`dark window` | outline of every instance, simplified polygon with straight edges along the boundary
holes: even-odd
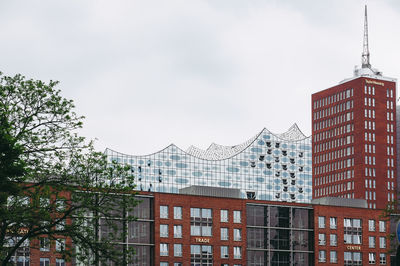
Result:
[[[289,244],[290,236],[290,230],[280,229],[271,229],[270,232],[270,238],[271,248],[274,249],[289,250],[290,248],[290,242]]]
[[[286,207],[270,207],[270,217],[271,227],[278,227],[287,228],[291,227],[289,226],[290,216],[289,217],[290,212],[290,208]]]
[[[247,205],[247,225],[256,226],[267,226],[268,222],[268,211],[267,206],[253,206],[249,205],[248,207]]]

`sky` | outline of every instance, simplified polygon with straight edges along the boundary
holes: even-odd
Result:
[[[295,122],[308,137],[311,133],[311,94],[335,85],[342,80],[353,75],[354,66],[361,64],[364,11],[364,5],[368,3],[369,41],[372,66],[382,71],[385,76],[400,79],[400,0],[327,0],[323,1],[303,0],[190,0],[140,0],[87,1],[77,0],[27,0],[0,1],[0,71],[7,75],[23,74],[26,78],[61,81],[58,87],[64,97],[74,100],[77,114],[86,116],[81,134],[89,139],[97,139],[96,146],[100,151],[109,148],[126,154],[141,155],[153,153],[173,143],[183,149],[193,145],[205,150],[212,142],[224,145],[237,145],[256,135],[265,127],[275,133],[283,133]]]

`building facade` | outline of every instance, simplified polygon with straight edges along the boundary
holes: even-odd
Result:
[[[128,266],[195,266],[200,265],[253,266],[348,265],[390,265],[391,246],[390,233],[396,229],[395,225],[390,232],[390,220],[382,216],[382,211],[367,208],[366,200],[342,199],[338,203],[337,198],[323,198],[308,204],[299,203],[241,199],[238,192],[236,198],[231,196],[227,197],[226,191],[220,191],[222,196],[200,195],[199,190],[192,190],[187,194],[143,192],[136,196],[141,202],[134,211],[139,220],[128,223],[123,229],[127,233],[125,242],[117,241],[115,246],[130,253],[129,247],[135,247],[134,262]],[[30,243],[36,247],[25,250],[30,256],[27,263],[18,265],[55,265],[59,266],[84,265],[74,260],[67,262],[58,256],[56,243],[50,241],[45,245],[38,243]],[[102,225],[99,230],[100,237],[107,237],[109,229]],[[111,262],[101,265],[116,265]]]
[[[316,93],[312,95],[313,164],[314,190],[313,197],[317,198],[329,196],[362,199],[367,200],[370,208],[384,209],[390,202],[394,201],[397,187],[396,154],[396,83],[392,80],[376,76],[360,76],[323,91]]]
[[[281,134],[273,134],[265,128],[255,136],[242,144],[231,146],[224,146],[213,143],[206,151],[192,146],[186,152],[172,144],[163,150],[149,155],[141,156],[127,155],[107,149],[106,154],[110,161],[116,161],[120,163],[130,165],[137,178],[137,190],[144,191],[174,193],[178,193],[180,189],[192,186],[202,186],[239,189],[243,198],[278,201],[299,202],[310,203],[312,196],[312,168],[311,138],[304,135],[295,124],[286,132]]]
[[[367,200],[369,208],[382,209],[396,200],[397,180],[396,89],[396,79],[384,77],[380,71],[371,67],[368,45],[368,33],[367,10],[365,6],[364,38],[361,68],[355,68],[354,77],[348,79],[333,87],[323,90],[312,95],[312,126],[313,148],[313,198],[332,196]]]

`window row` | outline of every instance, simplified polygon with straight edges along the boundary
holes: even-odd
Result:
[[[354,182],[347,182],[347,186],[346,183],[332,185],[325,187],[316,189],[315,191],[317,197],[322,196],[330,195],[336,193],[340,193],[352,190],[354,189]],[[351,196],[350,198],[352,198]]]
[[[354,170],[350,170],[346,171],[337,173],[334,173],[330,175],[325,175],[321,177],[317,178],[315,178],[315,185],[317,186],[326,184],[335,183],[338,181],[343,181],[341,180],[349,179],[354,177]]]
[[[314,151],[315,153],[320,152],[339,147],[353,143],[354,143],[354,137],[353,135],[349,135],[349,136],[342,137],[332,140],[321,143],[315,143],[314,146]],[[316,135],[318,135],[322,133],[326,133],[327,132],[322,132],[318,134]]]
[[[394,176],[394,170],[388,169],[387,172],[387,178],[392,178],[393,180]]]
[[[376,164],[375,157],[376,156],[365,156],[364,164],[365,162],[365,164],[374,165]]]
[[[42,251],[46,252],[50,251],[51,247],[51,242],[49,238],[41,238],[39,239],[40,247],[40,251]],[[57,251],[61,251],[65,250],[65,239],[56,239],[55,242],[55,250]]]
[[[392,124],[387,124],[387,132],[392,133],[394,133],[394,125]]]
[[[394,117],[393,112],[387,112],[387,120],[390,121],[394,121]]]
[[[182,238],[182,225],[173,225],[173,237],[176,238]],[[160,237],[168,237],[169,235],[169,225],[165,224],[160,224]]]
[[[387,182],[387,186],[388,190],[394,190],[395,189],[394,186],[394,182]]]
[[[333,131],[333,136],[336,136],[354,131],[354,127],[353,124],[339,125],[338,126],[335,119],[328,119],[318,122],[314,123],[313,130],[316,131],[321,130],[332,126],[336,126],[332,129]]]
[[[393,135],[389,136],[391,135],[387,135],[387,143],[390,144],[394,144],[394,139]]]
[[[200,208],[190,208],[190,217],[192,218],[211,219],[212,221],[212,209]],[[169,217],[169,206],[165,205],[160,205],[160,218],[164,219],[168,219]],[[182,207],[177,206],[173,206],[173,215],[174,219],[182,219]],[[220,210],[220,221],[223,222],[228,222],[229,220],[229,211],[227,210]],[[237,210],[233,211],[233,222],[236,223],[241,223],[241,211],[235,211]]]
[[[164,219],[168,219],[169,217],[169,206],[164,205],[160,205],[160,218]],[[173,209],[173,215],[174,219],[182,219],[182,207],[176,206],[174,206]]]
[[[173,244],[173,253],[174,257],[182,257],[183,251],[182,253],[182,249],[183,245],[181,244]],[[171,244],[165,243],[160,243],[160,256],[169,256],[169,245]]]
[[[375,107],[375,99],[373,98],[368,97],[364,98],[364,105],[366,106],[370,106]]]
[[[367,132],[365,132],[365,141],[370,141],[375,142],[375,133]]]
[[[316,132],[313,136],[313,139],[314,143],[319,143],[317,142],[321,141],[335,137],[335,129],[330,129],[332,130],[327,130],[317,133]],[[331,145],[339,147],[348,144],[354,143],[354,137],[351,135],[348,136],[340,137],[332,141],[336,142],[337,143]]]
[[[370,95],[375,95],[375,88],[372,86],[366,86],[365,84],[364,89],[364,93]]]
[[[330,121],[331,121],[332,125],[335,125],[349,121],[354,119],[354,115],[353,112],[348,112],[346,113],[340,114],[333,117],[330,117],[323,121]],[[336,114],[336,108],[332,107],[333,113],[331,113],[330,114],[329,109],[325,109],[313,113],[314,119],[313,119],[315,122],[320,119]],[[352,101],[350,107],[351,109],[352,107]],[[342,110],[339,110],[339,112],[342,112]],[[343,112],[345,110],[344,108]],[[321,122],[323,122],[322,121],[318,121]]]
[[[321,163],[333,160],[339,159],[345,157],[350,156],[354,154],[354,148],[353,146],[349,146],[349,147],[343,149],[339,149],[331,152],[324,153],[320,155],[316,155],[315,158],[315,163]]]
[[[365,126],[365,129],[370,130],[375,130],[375,122],[373,121],[369,121],[365,120],[364,122]]]
[[[362,253],[360,252],[344,252],[343,256],[344,260],[344,265],[362,265]],[[320,250],[318,254],[318,261],[321,262],[327,262],[326,254],[326,250]],[[332,263],[336,263],[338,262],[338,258],[337,251],[330,251],[330,257],[329,262]],[[368,253],[369,264],[375,264],[376,262],[376,253],[369,252],[371,253]],[[384,266],[387,262],[385,253],[380,253],[379,256],[379,263]]]
[[[364,117],[366,118],[370,118],[375,119],[375,110],[367,109],[365,109],[364,112]]]
[[[242,230],[240,229],[234,228],[233,231],[233,240],[236,241],[241,241],[242,239]],[[221,240],[225,240],[225,241],[229,240],[229,229],[227,228],[222,228],[224,227],[220,228],[221,238]]]
[[[233,247],[233,258],[236,259],[241,259],[242,257],[242,248],[240,247]],[[227,246],[221,246],[220,249],[221,253],[221,257],[222,259],[226,259],[229,258],[229,247]]]
[[[394,159],[388,158],[387,159],[387,166],[390,167],[394,167]]]
[[[40,264],[38,265],[43,266],[50,266],[50,258],[40,258]],[[56,258],[56,261],[55,266],[65,266],[66,264],[65,265],[65,261],[64,259]],[[18,261],[17,265],[21,265],[19,264],[20,262]],[[28,263],[25,265],[29,265],[29,261]]]
[[[393,101],[387,100],[387,109],[394,109],[393,105]]]
[[[370,188],[371,190],[371,188],[375,189],[376,187],[376,181],[371,179],[365,179],[365,188]]]
[[[362,219],[354,218],[344,218],[343,221],[343,226],[347,228],[353,228],[360,229],[362,226]],[[327,228],[326,227],[326,217],[324,216],[318,216],[318,228],[323,229]],[[368,231],[373,232],[376,230],[376,221],[372,219],[368,219]],[[330,217],[329,220],[329,228],[332,229],[337,229],[337,217]],[[379,226],[379,232],[386,232],[386,225],[385,221],[380,220],[378,224]]]
[[[354,166],[354,158],[348,158],[350,159],[341,160],[331,163],[326,164],[322,166],[318,166],[314,167],[315,169],[315,174],[323,174],[328,173],[332,171],[335,171],[350,167]]]
[[[388,201],[391,202],[389,201],[394,201],[395,200],[394,197],[394,193],[388,193]]]
[[[352,88],[337,93],[323,98],[318,100],[314,101],[313,105],[314,109],[320,108],[333,103],[338,102],[345,99],[352,97],[354,92]]]
[[[375,144],[365,144],[365,153],[375,153]]]

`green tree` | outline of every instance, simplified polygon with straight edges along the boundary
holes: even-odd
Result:
[[[2,201],[0,205],[0,263],[7,266],[15,257],[16,251],[27,247],[36,248],[46,246],[49,241],[57,244],[58,251],[65,259],[79,260],[86,265],[96,265],[104,261],[113,261],[120,266],[130,261],[133,252],[114,243],[123,241],[126,237],[126,223],[135,220],[133,209],[137,203],[134,196],[134,178],[129,168],[107,160],[103,153],[95,151],[92,142],[88,142],[76,133],[82,126],[83,118],[75,113],[73,101],[63,98],[55,88],[58,82],[52,81],[46,83],[39,80],[28,79],[20,75],[9,77],[0,73],[0,112],[1,118],[0,139],[1,151],[0,155],[1,193]],[[105,234],[98,235],[100,227]]]
[[[16,142],[9,133],[11,129],[10,125],[6,119],[7,118],[2,116],[0,119],[0,207],[7,203],[6,202],[8,197],[18,195],[20,188],[15,182],[10,182],[10,180],[21,182],[24,174],[24,164],[20,157],[22,153],[22,149]],[[0,218],[3,214],[0,209]]]

